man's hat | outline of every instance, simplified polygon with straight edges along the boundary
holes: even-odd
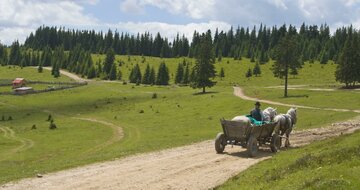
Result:
[[[261,106],[260,102],[257,101],[255,104],[256,105]]]

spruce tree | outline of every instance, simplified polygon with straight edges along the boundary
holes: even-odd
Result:
[[[87,76],[88,79],[91,79],[96,77],[97,76],[95,67],[92,65],[88,71]]]
[[[220,78],[223,79],[221,78],[225,77],[225,75],[224,68],[221,68],[220,73]]]
[[[162,62],[159,67],[159,69],[157,75],[156,81],[156,85],[168,85],[169,83],[169,78],[170,80],[169,73],[168,69],[165,63],[163,62]]]
[[[150,78],[150,74],[151,70],[149,64],[147,64],[144,75],[143,74],[142,80],[142,84],[151,84]]]
[[[249,79],[252,75],[252,72],[250,68],[249,67],[248,71],[247,71],[245,76],[247,76],[245,77]]]
[[[275,50],[275,62],[272,69],[275,77],[284,78],[285,78],[284,98],[285,97],[287,97],[288,77],[289,69],[293,68],[294,69],[301,68],[301,59],[300,54],[298,50],[298,45],[294,38],[292,36],[288,35],[287,36],[281,39],[277,46]]]
[[[115,59],[115,54],[113,49],[111,48],[110,47],[107,51],[105,60],[104,65],[103,71],[109,76],[111,69]]]
[[[338,65],[335,74],[336,80],[342,83],[345,83],[346,87],[353,86],[355,86],[356,82],[360,81],[360,48],[358,36],[357,33],[353,34],[354,30],[353,32],[352,26],[349,30],[349,33],[344,46],[341,52],[337,61]]]
[[[139,65],[137,63],[133,68],[131,72],[129,77],[130,83],[134,83],[141,82],[142,77]]]
[[[257,77],[259,75],[261,75],[261,71],[259,63],[257,62],[254,67],[253,70],[253,74]]]
[[[179,63],[177,69],[175,77],[175,83],[178,84],[182,83],[183,82],[184,74],[184,67],[183,63]]]
[[[156,83],[156,79],[155,75],[156,77],[155,70],[152,66],[149,77],[149,84],[155,85],[154,84]]]
[[[39,63],[38,70],[39,73],[42,73],[43,71],[42,63]]]
[[[217,83],[213,81],[212,82],[211,78],[214,78],[216,73],[214,65],[215,61],[214,49],[213,48],[211,34],[209,30],[207,33],[202,35],[200,43],[200,47],[197,54],[196,55],[196,63],[194,67],[194,77],[192,78],[191,85],[189,85],[193,88],[202,88],[202,93],[205,93],[205,88],[214,86]]]
[[[116,80],[117,78],[117,71],[115,63],[113,63],[109,74],[109,80]]]
[[[189,74],[190,75],[189,71],[190,73],[189,64],[190,63],[187,63],[185,69],[183,77],[183,80],[180,82],[183,84],[188,84],[190,80],[189,78],[190,78]]]
[[[12,65],[20,65],[21,59],[21,55],[19,43],[20,42],[16,41],[11,45],[11,48],[9,58],[9,63],[7,64]]]

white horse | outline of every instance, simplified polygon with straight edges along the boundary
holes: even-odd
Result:
[[[277,114],[276,108],[269,107],[267,108],[263,111],[264,119],[264,121],[270,122],[274,120],[274,119]]]
[[[281,136],[285,134],[286,136],[285,147],[289,147],[290,145],[289,136],[297,121],[297,108],[290,108],[287,112],[287,114],[280,114],[275,116],[274,121],[275,122],[277,123],[274,130],[275,134],[280,135],[282,135]]]

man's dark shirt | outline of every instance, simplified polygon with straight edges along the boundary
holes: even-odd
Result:
[[[261,110],[256,108],[254,109],[250,112],[251,117],[252,117],[258,121],[262,121],[262,117]]]

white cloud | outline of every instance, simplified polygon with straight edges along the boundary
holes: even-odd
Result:
[[[26,38],[30,33],[34,31],[35,30],[31,28],[21,27],[10,27],[6,28],[0,29],[0,42],[3,44],[11,45],[11,43],[15,40],[19,40],[20,42],[24,42]]]
[[[215,0],[125,0],[121,5],[121,10],[124,12],[128,12],[128,10],[134,10],[135,12],[140,9],[142,10],[144,6],[148,5],[153,6],[165,11],[169,12],[169,13],[178,15],[180,14],[184,14],[194,19],[201,19],[212,14],[214,12],[215,6]]]
[[[125,13],[140,14],[144,13],[143,7],[140,5],[139,4],[136,0],[127,0],[123,1],[120,5],[120,7],[121,11]]]
[[[42,0],[43,1],[29,0],[0,0],[0,40],[4,43],[9,44],[12,40],[19,39],[22,43],[26,35],[29,35],[30,31],[34,31],[38,27],[42,25],[73,26],[77,26],[96,25],[97,19],[89,15],[85,15],[83,7],[76,3],[83,3],[96,4],[98,0],[80,0],[76,2],[68,1]]]
[[[284,0],[268,0],[268,2],[274,5],[279,8],[281,8],[285,10],[289,9],[288,8],[285,3]]]

